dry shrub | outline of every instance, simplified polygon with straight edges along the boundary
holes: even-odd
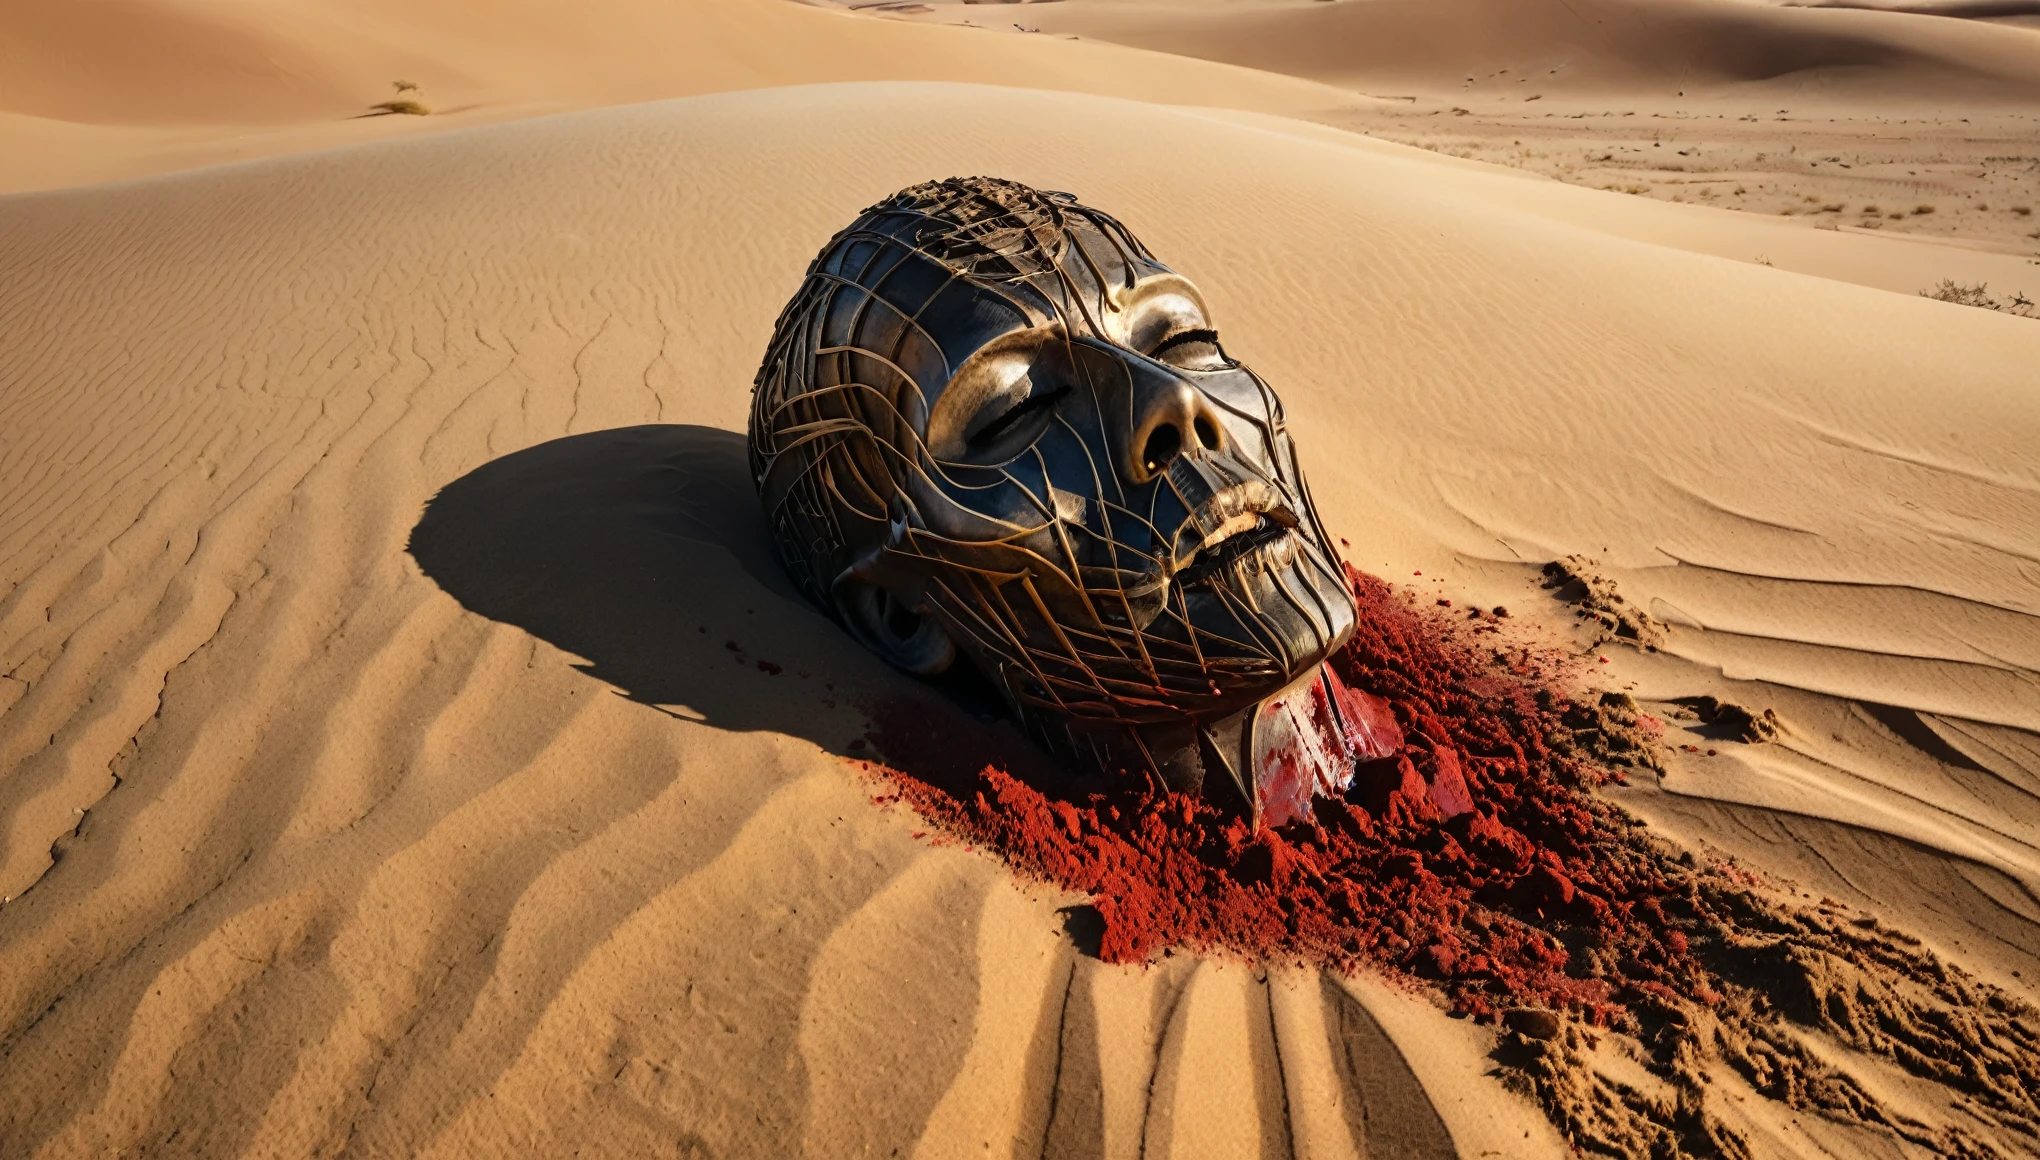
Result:
[[[394,99],[370,105],[370,115],[405,115],[420,116],[429,115],[430,111],[426,106],[409,94],[418,94],[421,88],[414,82],[400,79],[392,82],[396,95]]]
[[[1940,301],[1981,308],[2028,318],[2040,317],[2035,302],[2020,292],[2003,298],[1989,294],[1987,283],[1960,284],[1951,279],[1943,279],[1935,286],[1918,292],[1920,296]]]

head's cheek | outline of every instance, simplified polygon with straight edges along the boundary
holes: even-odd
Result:
[[[927,532],[961,544],[999,541],[1053,558],[1060,553],[1054,525],[1062,521],[1081,524],[1098,512],[1096,489],[1085,482],[1089,473],[1064,470],[1061,465],[1080,461],[1086,454],[1066,425],[1057,421],[1042,437],[1038,444],[996,467],[943,467],[935,471],[913,474],[905,488]]]

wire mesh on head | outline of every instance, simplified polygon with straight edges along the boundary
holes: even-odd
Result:
[[[878,557],[917,571],[914,602],[931,612],[1003,692],[1035,734],[1065,756],[1107,764],[1103,751],[1130,752],[1111,736],[1274,691],[1313,661],[1286,644],[1245,583],[1211,586],[1229,618],[1223,626],[1195,625],[1182,585],[1168,583],[1176,539],[1199,526],[1220,492],[1277,494],[1310,541],[1308,577],[1280,579],[1261,589],[1290,623],[1308,622],[1325,650],[1346,630],[1322,593],[1343,587],[1298,475],[1275,395],[1245,367],[1225,365],[1251,407],[1227,409],[1254,461],[1188,453],[1139,487],[1116,470],[1104,439],[1106,396],[1132,390],[1128,356],[1152,372],[1167,369],[1116,344],[1104,317],[1120,310],[1118,293],[1145,277],[1175,278],[1117,220],[1070,197],[995,178],[955,178],[916,184],[874,204],[823,248],[779,319],[756,381],[750,427],[752,469],[787,571],[808,598],[873,644],[845,599],[845,579]],[[1053,465],[1037,443],[1001,463],[945,460],[926,446],[931,408],[956,371],[992,338],[1020,333],[1050,334],[1082,364],[1091,434],[1081,434],[1064,413],[1045,431],[1061,458]],[[1001,522],[976,496],[1023,497],[1028,520]],[[1280,569],[1298,559],[1294,551],[1275,564],[1259,555],[1227,558],[1224,568]],[[1136,737],[1133,764],[1154,764]]]
[[[920,324],[913,303],[889,299],[886,282],[910,254],[924,255],[956,278],[1007,288],[1007,302],[1017,314],[1039,320],[1061,314],[1059,288],[1018,285],[1036,278],[1050,283],[1069,243],[1063,209],[1075,200],[998,178],[969,177],[919,183],[873,204],[828,243],[810,266],[802,287],[782,311],[754,387],[750,450],[754,479],[770,501],[774,535],[789,572],[810,599],[834,612],[831,583],[847,564],[851,546],[893,519],[892,502],[902,494],[906,473],[931,467],[913,425],[927,413],[927,390],[947,379],[952,361]],[[873,338],[893,321],[896,333]]]
[[[913,243],[956,271],[975,280],[994,282],[1033,277],[1053,270],[1063,258],[1068,242],[1062,209],[1069,196],[1046,193],[1009,180],[973,176],[926,182],[907,188],[869,209],[865,213],[908,212],[923,219],[913,235]]]

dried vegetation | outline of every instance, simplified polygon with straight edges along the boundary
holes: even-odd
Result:
[[[1935,286],[1918,292],[1920,296],[1955,304],[1982,308],[2026,318],[2040,318],[2040,311],[2036,311],[2036,303],[2021,292],[2003,298],[1989,294],[1988,283],[1960,284],[1951,279],[1943,279]]]

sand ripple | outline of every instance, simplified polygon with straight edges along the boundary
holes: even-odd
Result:
[[[1635,808],[1820,889],[1854,889],[2010,987],[2034,976],[2037,746],[2032,383],[2040,326],[1684,253],[1512,210],[1494,183],[1390,152],[1095,98],[964,87],[879,84],[706,97],[0,202],[0,860],[0,1156],[159,1154],[936,1154],[1418,1156],[1560,1150],[1535,1109],[1482,1079],[1484,1034],[1382,984],[1181,958],[1142,971],[1103,967],[1062,933],[1065,899],[1015,884],[983,855],[929,844],[842,759],[866,725],[857,696],[905,698],[967,730],[986,728],[873,662],[789,594],[754,523],[738,447],[752,370],[776,309],[819,242],[859,207],[911,179],[996,171],[1109,205],[1207,286],[1230,342],[1283,390],[1322,508],[1364,567],[1436,577],[1546,627],[1564,624],[1534,582],[1538,560],[1587,551],[1674,627],[1668,654],[1619,656],[1609,673],[1661,698],[1732,687],[1776,698],[1791,737],[1714,765],[1681,764]],[[1812,1129],[1779,1123],[1779,1148],[1809,1148]],[[1157,182],[1197,157],[1196,182]]]

